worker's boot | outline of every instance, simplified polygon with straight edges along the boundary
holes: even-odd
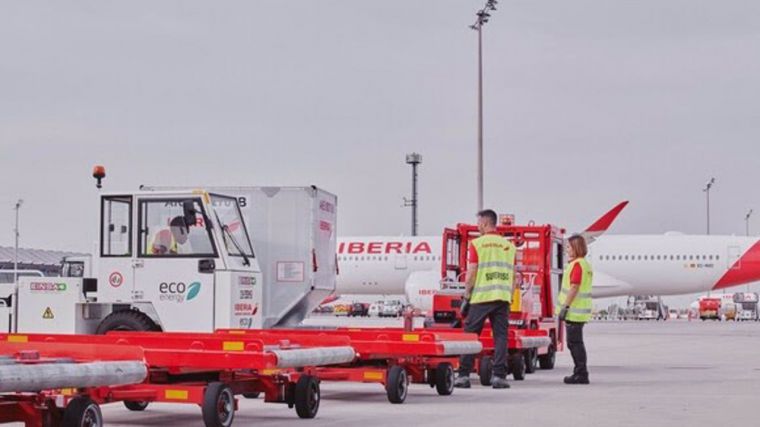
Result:
[[[491,382],[492,388],[497,389],[506,389],[510,388],[510,386],[506,379],[507,378],[497,377],[499,376],[496,376],[492,377]]]
[[[455,379],[454,383],[454,387],[457,388],[470,388],[471,386],[470,380],[469,377],[465,376],[459,376]]]
[[[573,375],[565,377],[564,379],[564,383],[567,384],[590,384],[589,378],[588,375],[584,375],[574,374]]]

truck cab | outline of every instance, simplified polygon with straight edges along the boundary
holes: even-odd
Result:
[[[201,190],[184,190],[102,194],[100,198],[99,251],[93,258],[95,277],[88,277],[90,268],[86,260],[64,260],[64,278],[25,278],[20,281],[18,292],[18,305],[15,309],[19,332],[103,333],[111,330],[212,331],[217,328],[246,328],[261,327],[261,272],[237,198]]]

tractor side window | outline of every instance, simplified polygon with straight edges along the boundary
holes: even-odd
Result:
[[[105,257],[128,257],[132,255],[131,226],[132,200],[132,196],[108,196],[102,198],[102,202],[101,211],[102,215],[101,222],[101,255]]]
[[[207,218],[199,200],[193,199],[193,204],[196,215],[195,222],[191,224],[186,224],[184,214],[183,204],[187,199],[153,199],[139,201],[140,215],[140,256],[145,257],[216,257],[216,251],[212,241],[211,231],[205,227]]]

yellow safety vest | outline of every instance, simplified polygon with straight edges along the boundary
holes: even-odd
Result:
[[[498,301],[511,302],[514,278],[514,265],[516,250],[515,246],[507,239],[498,235],[487,234],[476,239],[472,243],[478,257],[478,268],[474,287],[471,294],[470,303],[474,304]]]
[[[591,292],[592,288],[593,273],[590,265],[585,258],[577,258],[566,265],[563,275],[562,285],[555,314],[558,314],[564,306],[571,287],[570,278],[571,273],[575,265],[579,263],[582,270],[582,280],[575,298],[569,308],[566,318],[566,320],[574,322],[588,322],[591,318],[593,309]]]

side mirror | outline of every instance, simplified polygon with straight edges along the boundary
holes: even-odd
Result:
[[[184,200],[183,203],[183,214],[185,226],[188,227],[195,226],[197,222],[196,217],[196,211],[194,207],[194,201],[190,200]]]
[[[198,272],[201,273],[213,273],[215,270],[215,263],[214,259],[200,259],[198,262]]]

